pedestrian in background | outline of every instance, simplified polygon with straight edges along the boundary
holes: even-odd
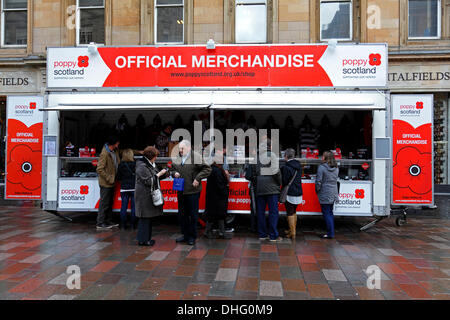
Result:
[[[197,237],[197,227],[199,204],[200,193],[202,189],[201,181],[209,176],[212,169],[204,160],[201,155],[192,150],[191,143],[187,140],[183,140],[178,144],[179,154],[173,161],[172,165],[174,172],[173,174],[175,178],[184,178],[184,184],[183,191],[177,191],[178,201],[178,207],[182,236],[176,239],[176,242],[185,242],[190,245],[194,245]]]
[[[262,141],[259,147],[260,151],[258,155],[257,163],[249,166],[245,176],[246,179],[254,182],[256,189],[255,191],[256,195],[257,222],[259,237],[260,240],[269,240],[273,242],[283,241],[282,240],[278,233],[277,226],[279,217],[278,202],[280,193],[281,181],[281,174],[279,169],[277,156],[271,151],[269,139]],[[269,223],[269,229],[267,232],[267,226],[265,216],[265,210],[267,204],[269,211],[268,221]],[[263,165],[261,157],[266,157]]]
[[[137,238],[139,246],[152,246],[156,243],[152,238],[152,218],[159,216],[163,214],[163,205],[155,206],[153,202],[152,195],[153,190],[160,187],[159,180],[163,178],[167,173],[167,169],[159,170],[155,162],[159,153],[159,152],[155,147],[149,146],[144,149],[143,157],[136,165],[136,183],[135,188],[136,210],[136,217],[139,217]]]
[[[135,183],[136,177],[135,172],[136,168],[136,164],[134,160],[134,154],[132,149],[125,149],[122,153],[122,158],[118,168],[117,180],[120,181],[121,187],[120,191],[122,204],[121,207],[120,217],[121,219],[121,229],[128,229],[127,218],[127,213],[128,205],[130,202],[131,210],[131,214],[130,225],[132,229],[136,229],[135,208]]]
[[[100,201],[96,228],[99,230],[109,229],[119,225],[112,223],[112,209],[114,197],[114,193],[116,180],[116,176],[120,162],[120,159],[118,149],[120,142],[116,136],[111,136],[103,148],[100,154],[96,170],[98,174],[98,178],[100,187]]]
[[[323,235],[322,238],[334,238],[334,224],[333,205],[338,199],[338,178],[339,170],[333,153],[329,151],[325,151],[323,154],[323,163],[319,165],[316,178],[315,187],[323,215],[326,224],[327,234]]]
[[[206,196],[206,204],[205,209],[207,221],[204,235],[208,238],[214,238],[212,230],[214,223],[218,223],[219,228],[219,232],[218,234],[220,238],[225,238],[225,218],[227,213],[229,192],[229,178],[222,165],[214,161],[211,166],[212,171],[211,172],[207,179]],[[218,150],[217,155],[221,157],[224,153]]]
[[[296,236],[297,215],[296,213],[298,205],[302,203],[302,182],[301,184],[302,168],[300,162],[294,158],[295,156],[295,150],[289,147],[285,152],[286,165],[281,168],[282,180],[282,188],[288,188],[285,204],[286,211],[289,228],[289,230],[285,231],[287,237],[294,240]]]

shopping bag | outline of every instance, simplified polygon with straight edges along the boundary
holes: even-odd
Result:
[[[176,191],[183,191],[184,189],[184,178],[174,178],[173,182],[173,186],[172,189]]]

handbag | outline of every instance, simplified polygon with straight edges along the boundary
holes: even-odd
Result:
[[[295,179],[298,173],[298,170],[296,170],[296,172],[293,177],[290,181],[288,185],[283,187],[280,194],[279,202],[281,203],[285,203],[287,198],[287,195],[289,188]]]
[[[152,200],[154,205],[156,206],[160,206],[164,204],[164,199],[162,193],[160,189],[159,180],[160,179],[156,178],[156,183],[153,183],[153,189],[151,193],[152,195]]]
[[[173,181],[173,185],[172,189],[176,191],[184,191],[184,178],[174,178]]]

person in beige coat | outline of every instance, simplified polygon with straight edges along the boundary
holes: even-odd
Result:
[[[118,224],[112,224],[112,208],[113,204],[116,179],[116,175],[120,161],[118,149],[120,143],[118,138],[113,136],[108,139],[108,141],[103,148],[100,155],[96,171],[97,170],[100,189],[100,200],[96,228],[99,230],[109,229],[113,227],[117,227]]]

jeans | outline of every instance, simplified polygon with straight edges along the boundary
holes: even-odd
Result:
[[[265,212],[266,204],[268,205],[269,211],[268,221],[269,223],[269,236],[271,240],[277,239],[279,235],[277,229],[277,225],[279,216],[278,205],[278,195],[264,195],[262,196],[257,196],[256,203],[257,201],[257,220],[259,237],[263,238],[267,237],[267,229],[266,225]]]
[[[150,241],[152,237],[152,218],[140,218],[138,224],[137,240],[141,243]]]
[[[321,207],[324,219],[326,224],[327,234],[330,237],[334,237],[334,221],[333,208],[333,204],[321,204]]]
[[[134,225],[135,219],[135,206],[134,193],[135,192],[132,191],[128,192],[121,192],[122,205],[121,208],[120,214],[122,225],[124,226],[126,225],[127,217],[127,210],[129,201],[131,201],[131,224]]]
[[[191,240],[195,241],[197,237],[197,226],[198,218],[199,202],[200,192],[195,194],[187,195],[178,195],[178,206],[181,230],[183,234],[186,241]]]
[[[97,220],[97,225],[99,225],[105,223],[111,223],[112,217],[112,209],[114,197],[114,192],[115,188],[113,187],[104,187],[100,186],[100,200],[98,213]]]

